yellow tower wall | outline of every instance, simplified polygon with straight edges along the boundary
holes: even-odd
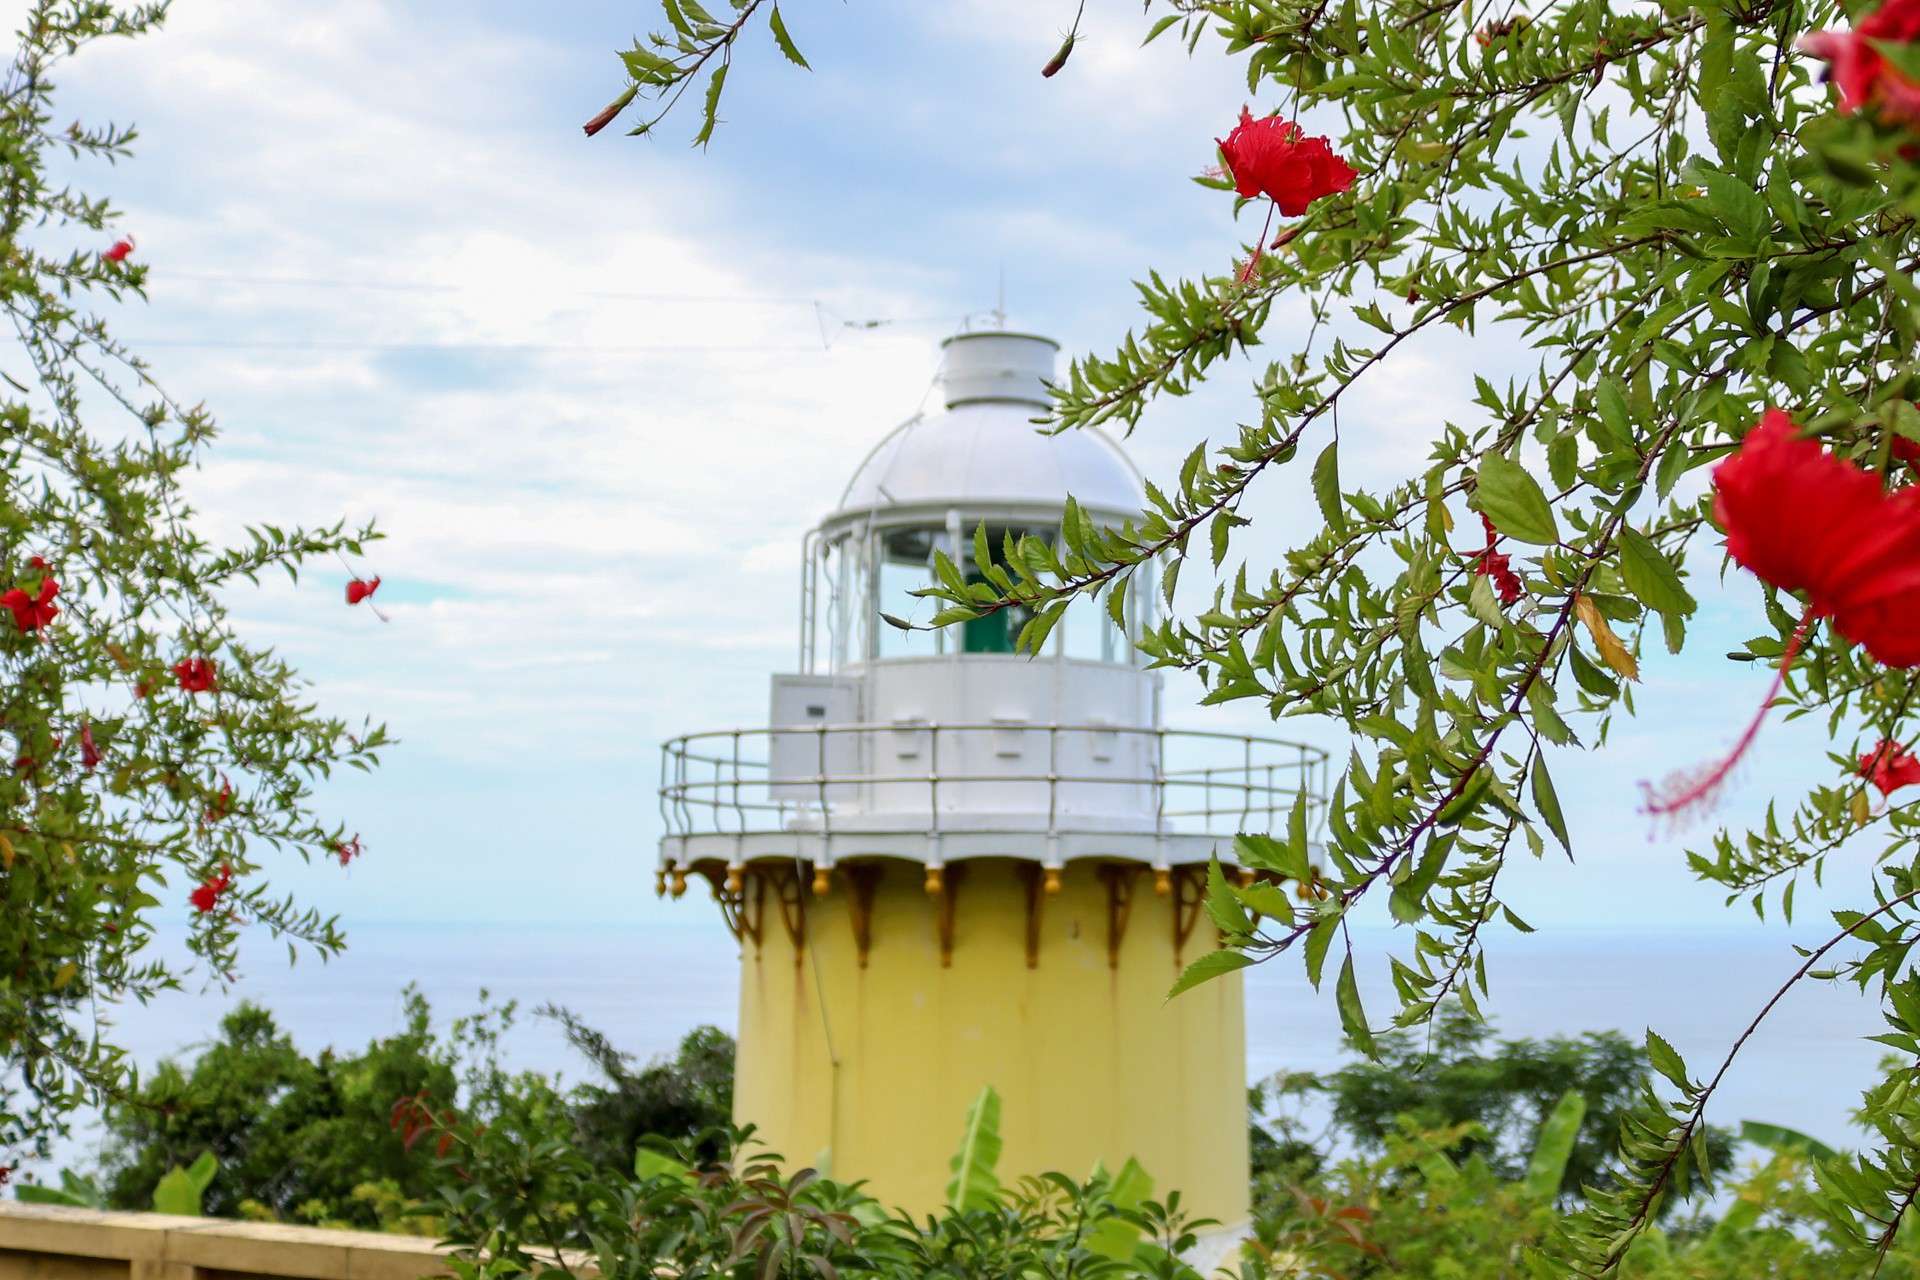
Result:
[[[744,938],[735,1115],[793,1167],[816,1163],[841,1180],[861,1179],[881,1202],[921,1214],[939,1207],[967,1108],[988,1084],[1002,1096],[1002,1181],[1053,1169],[1082,1178],[1100,1161],[1111,1171],[1133,1155],[1153,1178],[1156,1199],[1178,1187],[1188,1213],[1237,1224],[1249,1212],[1243,992],[1238,973],[1165,1001],[1182,964],[1217,945],[1212,927],[1189,894],[1156,895],[1151,870],[1070,863],[1053,893],[1039,893],[1037,868],[1005,859],[976,859],[948,868],[950,958],[943,962],[942,898],[926,892],[918,864],[883,862],[866,911],[847,867],[835,872],[827,895],[804,894],[803,948],[793,942],[801,877],[790,880],[785,918],[773,888],[767,888],[755,939]],[[1029,902],[1041,898],[1033,964],[1028,963]],[[869,922],[867,962],[860,964],[856,924],[862,914]],[[1123,912],[1116,964],[1108,963],[1113,918]],[[1176,904],[1190,934],[1176,951]]]

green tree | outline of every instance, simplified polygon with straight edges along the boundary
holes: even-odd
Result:
[[[170,396],[88,306],[142,294],[147,270],[129,248],[113,248],[113,206],[65,184],[72,165],[125,158],[135,135],[123,125],[56,124],[53,77],[63,60],[97,39],[142,36],[161,20],[166,6],[35,0],[26,11],[0,99],[0,301],[18,344],[0,396],[0,599],[0,703],[0,893],[0,1164],[44,1145],[77,1106],[125,1095],[130,1066],[104,1015],[114,1003],[173,989],[193,966],[223,979],[235,972],[237,939],[252,927],[327,954],[343,943],[334,923],[271,892],[263,856],[331,857],[347,834],[315,813],[311,785],[338,767],[371,765],[385,733],[319,715],[305,698],[295,672],[270,649],[244,641],[229,624],[226,602],[265,571],[296,572],[313,557],[357,552],[373,530],[253,528],[240,546],[216,547],[200,537],[183,483],[216,433],[208,412]],[[192,921],[190,967],[157,960],[147,949],[156,915]],[[197,884],[208,911],[188,905]]]
[[[202,1198],[203,1212],[214,1217],[267,1216],[292,1221],[379,1224],[374,1206],[354,1193],[364,1184],[390,1183],[412,1198],[428,1195],[436,1177],[430,1153],[404,1145],[392,1126],[395,1103],[418,1095],[455,1098],[459,1065],[455,1049],[434,1037],[425,998],[410,990],[405,998],[405,1025],[398,1034],[373,1041],[361,1053],[342,1055],[329,1048],[313,1059],[304,1055],[266,1009],[244,1004],[223,1018],[218,1039],[201,1048],[189,1067],[164,1061],[133,1097],[107,1107],[104,1118],[109,1138],[106,1185],[110,1202],[118,1208],[146,1208],[165,1172],[211,1151],[219,1170]]]
[[[1049,427],[1142,426],[1161,397],[1186,395],[1234,356],[1258,357],[1276,308],[1312,314],[1309,334],[1260,363],[1241,421],[1152,488],[1141,519],[1104,529],[1070,506],[1059,543],[1028,537],[974,584],[943,563],[936,626],[1029,609],[1020,643],[1036,650],[1070,605],[1122,607],[1143,566],[1158,562],[1169,616],[1141,645],[1156,665],[1197,674],[1209,705],[1248,701],[1276,716],[1326,714],[1352,727],[1357,742],[1327,805],[1326,896],[1304,907],[1258,884],[1220,911],[1232,950],[1204,961],[1195,979],[1293,953],[1317,986],[1333,960],[1336,1005],[1351,1037],[1372,1044],[1345,917],[1381,900],[1403,929],[1390,1026],[1419,1026],[1450,998],[1480,1008],[1488,934],[1524,924],[1500,899],[1510,860],[1574,848],[1547,760],[1604,744],[1618,714],[1632,714],[1640,665],[1685,652],[1696,605],[1687,572],[1717,566],[1727,547],[1708,477],[1776,406],[1818,444],[1783,450],[1744,529],[1767,592],[1732,660],[1780,668],[1782,702],[1827,724],[1833,750],[1759,829],[1709,835],[1687,857],[1692,872],[1738,899],[1791,916],[1794,887],[1842,849],[1876,848],[1826,878],[1856,902],[1784,983],[1849,977],[1879,990],[1903,1065],[1866,1095],[1864,1113],[1881,1145],[1862,1159],[1822,1168],[1824,1207],[1869,1268],[1893,1245],[1920,1188],[1913,1059],[1920,1058],[1920,984],[1905,962],[1920,933],[1920,810],[1875,802],[1859,759],[1888,743],[1887,781],[1911,775],[1920,521],[1907,498],[1920,434],[1920,287],[1920,136],[1920,13],[1913,1],[1557,0],[1525,14],[1504,0],[1148,0],[1147,41],[1168,33],[1228,53],[1255,103],[1330,136],[1323,145],[1254,121],[1270,145],[1217,187],[1278,167],[1264,199],[1234,197],[1259,235],[1202,278],[1139,282],[1144,317],[1109,355],[1078,358],[1056,389]],[[1699,1073],[1653,1034],[1646,1050],[1662,1081],[1623,1127],[1621,1180],[1596,1195],[1551,1247],[1560,1273],[1611,1275],[1666,1202],[1711,1175],[1705,1117],[1747,1034]],[[1386,486],[1366,491],[1342,479],[1340,403],[1449,329],[1483,336],[1472,411],[1440,424]],[[703,82],[698,142],[711,137],[733,49],[757,19],[792,61],[805,64],[771,2],[735,0],[726,19],[668,0],[664,28],[622,55],[630,82],[595,127],[643,97],[662,111]],[[1305,812],[1280,833],[1247,835],[1236,856],[1271,880],[1309,878]],[[1246,559],[1244,532],[1262,509],[1319,511],[1319,527],[1277,556]],[[1701,810],[1730,768],[1712,764],[1648,790],[1654,812]],[[1191,610],[1175,590],[1192,558],[1212,581]],[[1817,58],[1839,65],[1839,106]],[[1198,146],[1229,122],[1195,121]]]
[[[437,1196],[447,1172],[429,1135],[452,1124],[488,1127],[531,1145],[559,1140],[604,1178],[629,1177],[642,1140],[684,1144],[705,1157],[719,1153],[730,1119],[734,1042],[719,1029],[701,1026],[684,1037],[675,1054],[641,1065],[571,1013],[551,1009],[596,1075],[573,1085],[542,1072],[508,1070],[502,1046],[516,1024],[516,1005],[491,1003],[483,990],[480,1009],[436,1031],[427,999],[411,986],[403,993],[404,1021],[395,1033],[371,1040],[357,1052],[331,1047],[309,1057],[267,1010],[245,1003],[223,1018],[218,1037],[194,1048],[191,1060],[165,1060],[134,1092],[104,1108],[108,1141],[99,1183],[115,1208],[147,1208],[167,1173],[211,1153],[218,1168],[200,1203],[206,1215],[377,1228],[416,1228],[429,1221],[408,1207]]]
[[[1377,1036],[1375,1057],[1352,1061],[1315,1082],[1330,1103],[1333,1131],[1364,1155],[1379,1156],[1408,1129],[1429,1135],[1451,1130],[1460,1136],[1443,1149],[1455,1163],[1481,1159],[1496,1178],[1517,1182],[1525,1176],[1538,1134],[1563,1097],[1573,1092],[1584,1101],[1584,1117],[1566,1157],[1559,1191],[1571,1200],[1585,1187],[1611,1185],[1617,1134],[1654,1075],[1645,1050],[1617,1032],[1590,1032],[1575,1036],[1494,1041],[1492,1028],[1453,1002],[1441,1007],[1428,1027]],[[1729,1164],[1734,1144],[1732,1134],[1716,1128],[1709,1133],[1714,1168]]]
[[[570,1045],[590,1063],[600,1080],[580,1083],[568,1095],[578,1145],[594,1163],[614,1171],[628,1169],[643,1137],[691,1144],[705,1158],[716,1156],[732,1117],[735,1046],[732,1036],[712,1026],[698,1027],[684,1036],[672,1057],[663,1057],[636,1068],[632,1056],[615,1048],[608,1038],[563,1007],[548,1005],[539,1012],[561,1023]]]

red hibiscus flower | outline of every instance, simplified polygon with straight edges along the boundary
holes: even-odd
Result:
[[[1491,578],[1500,602],[1505,605],[1512,605],[1524,596],[1523,582],[1511,568],[1509,556],[1494,550],[1500,535],[1487,516],[1482,512],[1481,518],[1487,537],[1486,547],[1477,554],[1474,574]]]
[[[369,599],[374,595],[381,583],[381,578],[377,575],[370,580],[352,579],[346,586],[346,603],[352,606]]]
[[[1804,439],[1787,413],[1773,408],[1714,474],[1716,519],[1727,532],[1727,551],[1735,560],[1777,589],[1807,593],[1811,618],[1831,617],[1837,631],[1884,665],[1900,669],[1920,665],[1920,489],[1884,492],[1878,477]]]
[[[1768,694],[1727,757],[1717,763],[1672,774],[1658,786],[1642,783],[1648,813],[1674,817],[1710,806],[1753,741],[1814,621],[1830,617],[1835,630],[1889,668],[1920,666],[1920,488],[1885,493],[1879,477],[1805,439],[1787,412],[1772,408],[1714,473],[1715,518],[1726,532],[1728,555],[1777,590],[1805,592],[1809,605],[1777,668]]]
[[[119,239],[107,250],[103,252],[101,256],[105,261],[115,263],[123,262],[135,249],[135,243],[132,236],[127,236]]]
[[[334,850],[341,866],[345,867],[363,852],[360,837],[356,834],[351,839],[338,843]]]
[[[1829,76],[1839,91],[1839,109],[1844,115],[1870,106],[1887,120],[1920,124],[1920,85],[1907,78],[1875,48],[1875,42],[1907,44],[1920,40],[1920,0],[1888,0],[1850,31],[1821,31],[1802,36],[1798,47],[1829,64]]]
[[[1306,138],[1298,124],[1273,115],[1256,120],[1244,106],[1240,121],[1225,139],[1216,139],[1238,194],[1246,199],[1262,193],[1273,200],[1282,216],[1301,216],[1315,199],[1350,189],[1357,173],[1333,151],[1328,137]]]
[[[190,693],[202,693],[215,689],[215,666],[211,660],[203,657],[192,657],[174,664],[173,671],[180,688]]]
[[[1859,758],[1859,773],[1885,797],[1900,787],[1920,783],[1920,760],[1899,744],[1891,740],[1882,740],[1870,751]]]
[[[222,774],[222,785],[220,790],[206,808],[203,815],[203,821],[209,824],[222,820],[230,813],[234,794],[230,781]]]
[[[232,886],[232,870],[229,864],[223,863],[218,874],[207,877],[190,895],[190,900],[195,909],[202,914],[207,914],[214,910],[221,896]]]
[[[83,768],[89,772],[93,771],[101,761],[102,755],[96,745],[91,731],[90,722],[83,722],[78,738]]]
[[[36,595],[29,595],[23,588],[13,588],[0,595],[0,605],[11,610],[18,628],[23,633],[34,632],[49,624],[60,611],[52,602],[61,589],[53,577],[44,577]]]

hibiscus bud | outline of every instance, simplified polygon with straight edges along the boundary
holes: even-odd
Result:
[[[594,136],[614,120],[629,104],[637,93],[638,84],[630,86],[610,103],[599,113],[583,125],[583,131],[589,137]]]
[[[1069,34],[1054,55],[1043,67],[1041,74],[1046,78],[1051,78],[1061,70],[1070,56],[1078,38],[1073,34]]]

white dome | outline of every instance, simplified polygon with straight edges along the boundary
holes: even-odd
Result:
[[[946,411],[911,419],[888,435],[857,469],[829,522],[882,508],[959,507],[972,511],[1005,507],[1057,511],[1071,494],[1085,509],[1117,520],[1140,514],[1146,498],[1140,476],[1120,448],[1094,427],[1047,435],[1033,422],[1049,405],[1042,380],[1052,378],[1057,344],[1042,337],[998,332],[960,334],[946,340],[939,382]]]

